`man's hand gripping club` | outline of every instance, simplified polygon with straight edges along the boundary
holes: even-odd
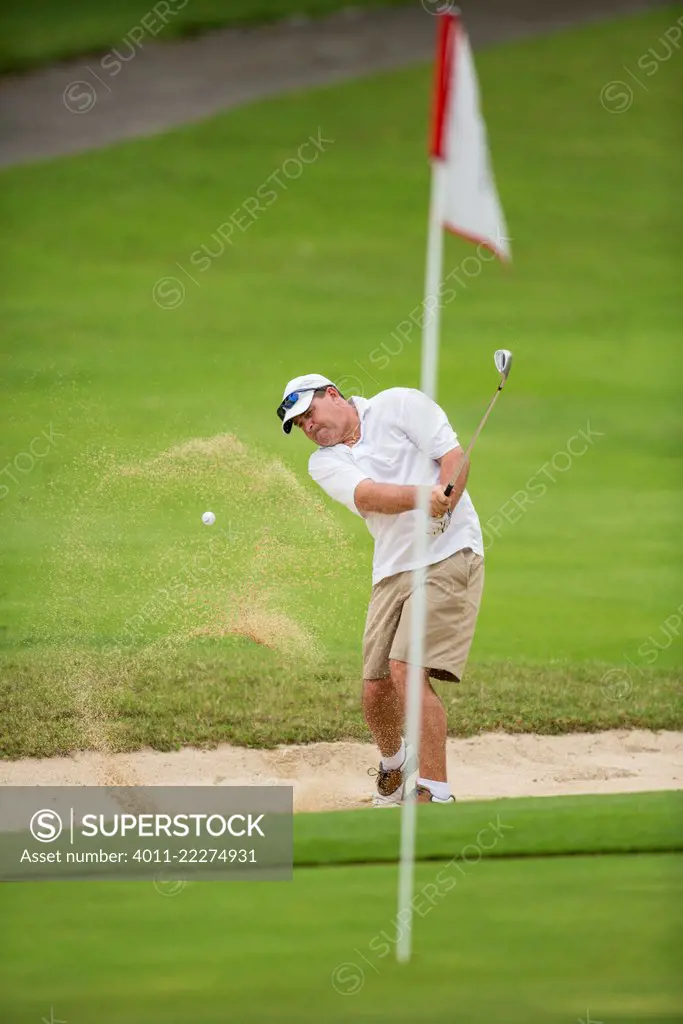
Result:
[[[452,520],[451,499],[445,495],[445,489],[443,485],[439,484],[432,487],[430,497],[430,513],[431,517],[427,525],[427,531],[429,536],[437,536],[444,533]]]

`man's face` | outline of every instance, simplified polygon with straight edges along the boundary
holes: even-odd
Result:
[[[327,447],[340,443],[348,429],[348,413],[347,404],[333,388],[328,388],[323,396],[315,395],[308,409],[302,414],[294,418],[293,423],[302,430],[316,445]]]

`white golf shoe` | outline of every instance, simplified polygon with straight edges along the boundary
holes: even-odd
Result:
[[[417,803],[427,803],[431,802],[435,803],[444,804],[456,802],[456,798],[452,794],[445,799],[439,798],[434,795],[428,787],[418,784],[415,791],[415,798]]]
[[[416,786],[417,768],[415,761],[413,748],[407,747],[406,757],[401,767],[393,769],[385,769],[380,761],[379,769],[369,769],[368,774],[376,778],[376,789],[372,799],[373,806],[377,807],[394,806],[400,806],[405,798],[415,793]]]

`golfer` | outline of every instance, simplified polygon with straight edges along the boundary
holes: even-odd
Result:
[[[429,679],[461,681],[474,633],[484,581],[483,542],[478,517],[465,487],[469,466],[465,466],[449,498],[445,496],[445,486],[456,474],[465,456],[444,411],[421,391],[402,387],[385,390],[368,399],[361,397],[344,398],[332,381],[316,373],[290,379],[277,412],[286,435],[296,425],[317,447],[309,459],[309,474],[330,496],[364,519],[374,539],[372,588],[363,641],[363,708],[365,719],[381,753],[374,805],[399,804],[409,795],[421,801],[448,802],[454,800],[447,778],[446,748],[447,714]],[[427,620],[421,688],[422,714],[419,773],[414,790],[415,768],[403,736],[405,717],[413,572],[419,565],[413,558],[413,536],[419,520],[420,488],[428,488],[430,515],[426,567]],[[418,447],[418,437],[423,438],[429,458],[428,467]]]

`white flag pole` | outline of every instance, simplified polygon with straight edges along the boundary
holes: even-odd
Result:
[[[442,276],[443,232],[446,227],[473,241],[486,245],[505,260],[510,256],[503,215],[490,167],[485,126],[480,112],[478,84],[467,36],[461,25],[458,8],[439,15],[431,146],[432,167],[429,212],[422,338],[421,390],[436,401],[440,322],[439,291]],[[427,613],[426,582],[428,488],[423,488],[413,547],[413,562],[420,567],[414,571],[406,709],[406,741],[419,768],[422,684]],[[397,959],[403,963],[410,959],[412,947],[414,872],[417,809],[415,800],[406,800],[402,808],[397,921],[401,924],[397,946]],[[418,424],[424,479],[429,480],[428,438],[422,435],[427,426]]]
[[[434,158],[432,166],[425,281],[425,296],[422,341],[421,390],[436,401],[440,318],[439,295],[443,256],[443,227],[442,218],[444,167],[441,160]],[[425,587],[426,569],[424,565],[428,548],[427,521],[429,514],[429,496],[427,487],[421,491],[420,513],[413,545],[413,557],[420,567],[413,572],[414,580],[406,711],[406,746],[414,751],[415,765],[419,766],[422,682],[424,655],[424,639],[427,615]],[[409,962],[412,950],[413,900],[417,804],[415,800],[407,800],[402,804],[397,920],[401,924],[396,950],[398,962]],[[427,450],[427,438],[420,437],[420,446],[424,462],[423,477],[427,478],[430,459]]]
[[[445,166],[440,159],[434,158],[431,163],[431,185],[425,279],[425,309],[430,313],[423,319],[421,365],[421,390],[435,401],[437,397],[437,384],[440,318],[439,289],[441,282],[443,258],[443,204],[445,177]]]

